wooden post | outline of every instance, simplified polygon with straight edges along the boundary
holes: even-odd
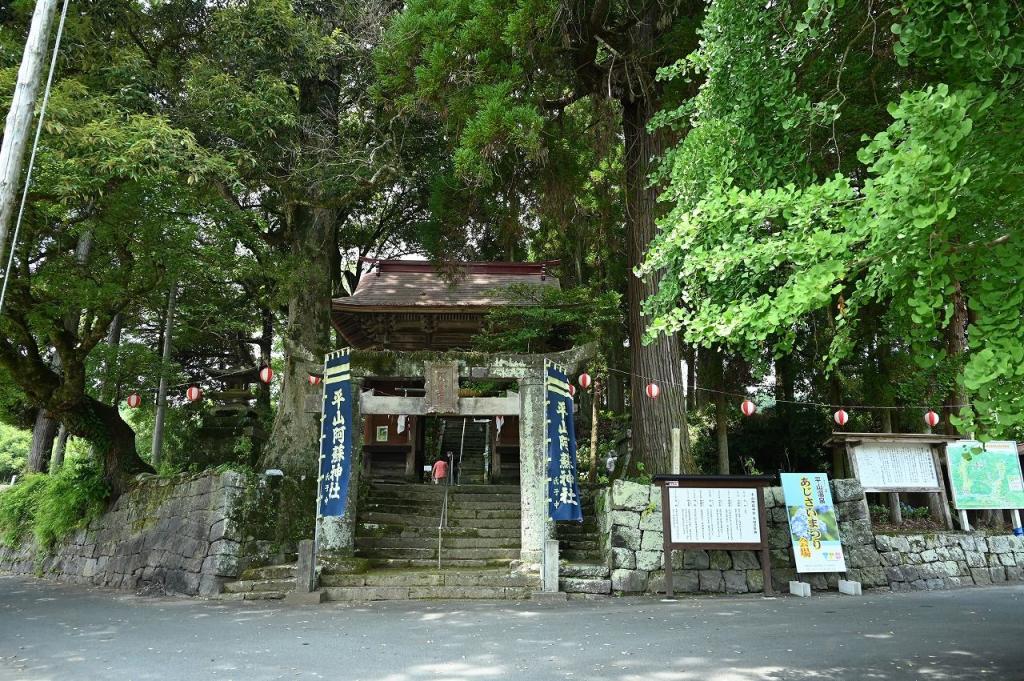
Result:
[[[940,457],[937,446],[932,446],[932,455],[940,488],[939,492],[929,496],[937,499],[939,509],[933,508],[933,514],[937,515],[937,519],[943,521],[947,529],[953,530],[954,528],[952,517],[950,512],[948,499],[946,491],[945,474],[945,470],[941,463]]]
[[[899,492],[891,492],[887,494],[890,513],[890,521],[895,525],[899,525],[903,523]]]
[[[673,574],[671,539],[671,519],[669,507],[669,488],[667,484],[660,484],[662,498],[661,500],[663,531],[663,557],[666,598],[670,599],[674,599]]]
[[[672,428],[671,433],[671,474],[676,475],[681,474],[681,434],[679,428]]]
[[[7,116],[0,152],[0,268],[3,268],[5,248],[13,215],[28,141],[49,40],[50,28],[57,5],[57,0],[37,0],[9,112]]]

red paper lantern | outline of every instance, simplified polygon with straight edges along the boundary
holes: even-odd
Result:
[[[655,383],[652,382],[647,385],[645,390],[647,397],[653,399],[657,399],[659,396],[661,391],[659,386]]]
[[[201,388],[197,386],[192,386],[188,388],[186,393],[187,399],[192,402],[196,402],[202,399],[203,393]]]
[[[756,406],[751,400],[747,399],[742,402],[740,406],[742,412],[744,416],[749,416],[753,415],[756,411]]]
[[[259,377],[262,382],[266,384],[271,384],[273,377],[273,371],[270,366],[266,366],[261,369],[259,373]]]
[[[128,406],[133,409],[137,408],[141,405],[142,401],[141,396],[137,392],[133,392],[127,397],[126,401]]]
[[[570,397],[574,397],[575,395],[576,390],[574,385],[570,384],[569,383],[568,390]]]
[[[313,386],[319,385],[322,381],[322,377],[317,375],[310,374],[308,377],[308,383]]]
[[[834,421],[841,427],[845,426],[849,419],[848,413],[842,409],[838,409],[834,414]]]
[[[586,373],[582,373],[578,378],[579,385],[583,390],[587,390],[592,384],[592,379],[590,375]]]
[[[924,420],[928,426],[934,428],[938,424],[940,420],[940,416],[933,410],[928,410],[924,416]]]

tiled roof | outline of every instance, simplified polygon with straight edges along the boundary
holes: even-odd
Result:
[[[429,263],[421,261],[379,261],[379,269],[362,276],[356,290],[351,297],[334,299],[334,310],[369,308],[478,308],[510,303],[500,291],[516,283],[539,287],[559,286],[557,279],[545,272],[545,263],[469,263],[461,265],[453,280],[448,274],[442,275]]]

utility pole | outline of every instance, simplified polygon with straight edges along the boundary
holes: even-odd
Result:
[[[24,158],[24,154],[28,141],[49,40],[50,29],[57,5],[57,0],[37,0],[10,109],[7,116],[0,153],[0,268],[3,268],[5,250],[15,205]]]

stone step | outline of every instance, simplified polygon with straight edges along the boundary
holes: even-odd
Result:
[[[421,495],[443,494],[443,486],[417,483],[375,483],[370,486],[370,494],[380,493],[388,495],[400,494]],[[512,484],[491,484],[469,485],[464,484],[457,486],[451,486],[448,493],[469,494],[514,494],[518,496],[521,491],[520,485]]]
[[[361,522],[356,526],[356,537],[401,537],[406,538],[433,537],[436,542],[437,532],[437,526],[404,525],[392,523],[384,524]],[[499,528],[448,527],[443,530],[443,537],[488,538],[519,538],[521,531],[518,523],[515,527]]]
[[[599,541],[593,540],[575,540],[562,540],[560,543],[560,549],[563,551],[575,551],[579,552],[586,551],[597,551],[600,547]]]
[[[437,568],[437,559],[407,559],[385,558],[374,558],[369,560],[371,568],[385,568],[389,569],[400,568]],[[455,568],[460,569],[498,567],[508,568],[511,561],[507,559],[454,559],[446,557],[442,559],[442,568]]]
[[[363,502],[365,504],[395,505],[414,506],[432,508],[440,508],[443,502],[443,495],[431,496],[400,495],[392,496],[373,494],[367,496]],[[449,505],[500,504],[504,507],[517,508],[521,506],[521,499],[518,495],[504,494],[449,494]]]
[[[603,557],[602,552],[598,550],[586,551],[578,551],[569,549],[560,552],[560,558],[571,562],[586,563],[598,563],[602,561]]]
[[[368,511],[359,515],[359,522],[386,525],[400,525],[412,527],[433,527],[436,532],[440,516],[407,516],[399,513],[378,511]],[[517,516],[512,518],[492,517],[479,517],[473,518],[451,517],[448,522],[450,527],[490,529],[509,528],[520,528],[520,520]]]
[[[559,587],[561,591],[568,593],[573,593],[611,595],[611,579],[575,578],[571,577],[565,578],[559,578]]]
[[[445,548],[442,543],[441,560],[503,560],[508,561],[518,558],[520,554],[520,548]],[[431,548],[381,548],[363,549],[357,547],[356,554],[372,560],[383,559],[409,559],[428,560],[437,558],[437,550],[436,545]]]
[[[606,579],[610,576],[610,569],[608,565],[604,563],[576,563],[564,562],[560,564],[559,571],[560,577],[567,578]]]
[[[252,581],[282,579],[295,579],[296,564],[266,566],[246,569],[240,576],[240,580]]]
[[[519,517],[520,511],[519,505],[512,506],[503,504],[476,503],[458,504],[450,502],[448,509],[449,517],[492,517],[496,518]],[[441,505],[424,505],[404,503],[368,502],[363,505],[366,513],[394,513],[406,515],[415,515],[439,518],[441,511]]]
[[[359,602],[389,600],[448,599],[504,600],[524,600],[529,597],[531,589],[523,587],[452,586],[393,586],[387,587],[365,586],[357,587],[328,587],[321,589],[327,601],[346,601]]]
[[[395,548],[431,548],[436,549],[438,541],[436,535],[432,537],[428,536],[418,537],[369,537],[357,536],[355,542],[356,548],[364,552],[382,550],[389,550]],[[520,548],[520,540],[518,536],[510,538],[494,537],[470,537],[448,536],[442,535],[441,540],[442,550],[449,549],[491,549]]]
[[[217,600],[230,601],[241,601],[270,600],[279,600],[285,598],[287,592],[283,591],[263,591],[261,592],[229,593],[228,592],[222,593],[215,597]]]
[[[501,587],[527,587],[540,588],[540,575],[510,574],[507,569],[458,570],[443,570],[439,572],[435,570],[379,570],[360,575],[321,575],[320,587],[346,587],[369,586],[379,587],[400,586],[478,586]]]
[[[294,590],[295,584],[295,578],[289,579],[237,580],[239,581],[228,582],[224,584],[224,592],[229,593],[270,592],[282,592]]]

